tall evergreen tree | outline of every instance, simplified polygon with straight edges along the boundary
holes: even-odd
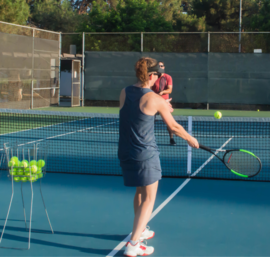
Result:
[[[73,10],[69,1],[67,0],[60,1],[56,0],[45,0],[39,1],[34,3],[34,7],[33,12],[30,20],[40,28],[45,29],[56,31],[67,32],[71,32],[75,31],[80,21],[80,18],[76,10]]]
[[[262,0],[259,5],[260,9],[258,13],[252,16],[249,23],[250,28],[255,31],[270,31],[270,1],[268,0]]]
[[[25,25],[28,19],[30,13],[28,4],[23,0],[0,0],[0,20],[2,21],[23,25]]]
[[[208,30],[221,31],[239,31],[239,18],[240,4],[240,0],[193,0],[192,7],[192,13],[199,17],[205,17],[208,26]],[[242,10],[242,14],[243,20],[249,18],[253,15],[258,11],[258,4],[259,0],[243,0]]]

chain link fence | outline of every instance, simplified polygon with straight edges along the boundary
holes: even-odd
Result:
[[[0,108],[19,109],[26,109],[58,105],[59,101],[60,77],[59,69],[60,65],[60,33],[48,31],[2,22],[0,22],[0,54],[1,58],[0,67]]]
[[[117,51],[140,52],[188,53],[205,53],[209,52],[230,53],[254,53],[254,49],[259,49],[263,53],[270,53],[270,32],[201,32],[138,32],[130,33],[126,32],[118,33],[103,33],[85,33],[85,51]],[[80,49],[83,43],[79,43],[77,47]]]

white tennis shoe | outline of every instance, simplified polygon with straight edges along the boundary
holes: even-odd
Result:
[[[153,238],[155,234],[155,232],[150,230],[150,228],[151,227],[147,226],[142,233],[141,237],[140,238],[141,242],[143,240],[147,240]]]
[[[139,241],[134,245],[131,244],[131,242],[128,242],[125,247],[124,255],[130,257],[135,257],[139,255],[140,256],[146,256],[152,254],[154,251],[154,247],[148,246]]]

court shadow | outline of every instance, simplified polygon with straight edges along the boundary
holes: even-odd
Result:
[[[24,220],[12,219],[8,219],[8,221],[12,221],[21,222],[25,222]],[[0,220],[4,221],[7,219],[0,219]],[[25,221],[28,222],[30,221],[28,220]],[[33,220],[32,223],[34,222]]]
[[[110,249],[102,249],[88,248],[80,247],[73,245],[69,245],[42,240],[31,238],[31,244],[35,244],[47,246],[60,248],[68,250],[75,250],[90,254],[102,255],[106,255],[112,250]],[[24,242],[26,243],[26,248],[19,248],[0,246],[0,249],[9,249],[22,250],[27,248],[28,237],[24,237],[12,235],[5,233],[4,238],[7,239],[15,241]],[[30,248],[31,250],[31,245]]]
[[[55,236],[56,235],[71,236],[86,237],[100,239],[105,240],[122,241],[127,235],[128,234],[123,235],[119,235],[113,234],[115,235],[101,234],[96,234],[80,233],[68,232],[54,231]],[[29,231],[29,230],[23,227],[18,227],[6,226],[5,231],[27,232]],[[45,230],[32,228],[31,233],[35,233],[52,234],[51,230]],[[0,231],[2,231],[3,227],[4,226],[0,226]],[[6,234],[6,232],[4,235],[4,239]]]

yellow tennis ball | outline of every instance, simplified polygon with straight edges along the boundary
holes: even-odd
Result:
[[[29,167],[28,166],[28,162],[25,160],[24,160],[20,163],[20,167],[25,168]]]
[[[12,161],[9,161],[8,166],[11,167],[15,166],[16,162],[14,160],[10,160]]]
[[[9,160],[12,161],[16,161],[14,162],[18,161],[18,157],[14,156]]]
[[[29,165],[30,163],[30,166],[37,165],[37,164],[36,160],[31,160],[33,161],[30,161]]]
[[[26,177],[21,177],[21,181],[23,182],[27,182],[28,180],[28,178]]]
[[[45,161],[44,160],[40,160],[37,162],[37,166],[40,168],[44,167],[45,165]]]
[[[37,166],[36,165],[32,165],[30,168],[30,170],[32,173],[36,173],[38,170]]]
[[[21,180],[21,178],[19,177],[13,177],[13,180],[16,182],[20,182]]]
[[[257,111],[259,112],[261,110],[258,109]]]
[[[214,116],[216,119],[220,119],[222,117],[222,113],[218,111],[216,112],[215,112]]]

